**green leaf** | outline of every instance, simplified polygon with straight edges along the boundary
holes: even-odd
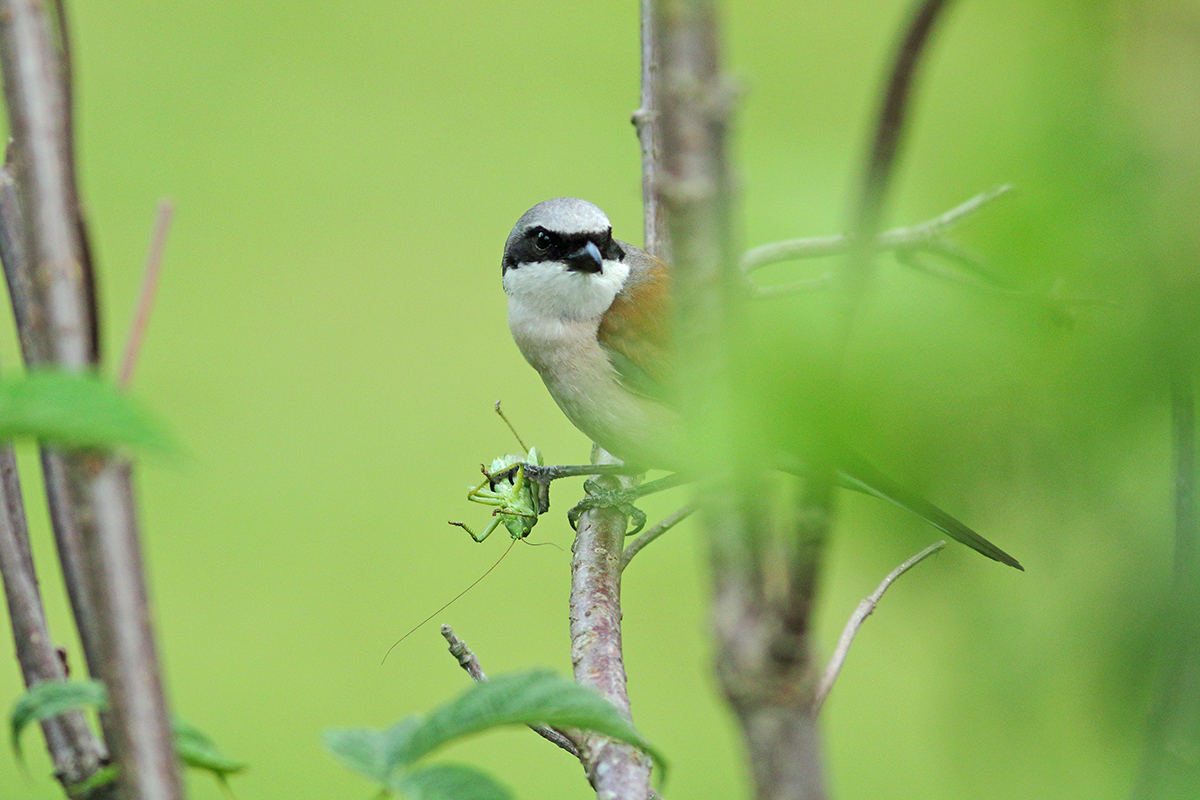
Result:
[[[501,677],[473,687],[425,718],[409,717],[386,730],[366,729],[340,729],[327,731],[323,736],[326,747],[349,767],[376,783],[389,787],[394,774],[446,743],[496,726],[541,723],[556,727],[572,727],[595,732],[638,747],[653,757],[665,778],[667,763],[661,753],[648,744],[608,701],[595,691],[546,670],[534,670]]]
[[[69,797],[85,797],[96,789],[115,782],[118,775],[118,768],[114,765],[109,765],[100,768],[90,776],[82,781],[70,785],[67,789]]]
[[[177,717],[172,721],[172,730],[176,755],[186,766],[212,773],[219,782],[225,783],[229,775],[242,771],[247,767],[246,763],[229,758],[220,753],[211,739],[196,727]]]
[[[388,783],[393,790],[411,800],[512,800],[512,793],[488,774],[469,766],[450,764],[439,764],[413,771],[402,773]]]
[[[384,731],[364,728],[327,730],[323,735],[323,741],[327,749],[347,766],[375,783],[386,785],[396,764],[393,754],[409,740],[413,730],[419,726],[421,721],[418,716],[409,716]]]
[[[109,448],[120,445],[139,447],[162,451],[171,450],[169,438],[143,409],[109,382],[92,374],[51,371],[35,371],[24,376],[0,379],[0,441],[30,435],[46,442],[84,448]]]
[[[596,732],[633,745],[647,752],[665,773],[666,762],[617,711],[615,707],[597,692],[546,670],[534,670],[500,677],[483,684],[477,684],[458,698],[436,710],[412,731],[410,738],[391,754],[392,768],[406,766],[450,741],[501,725],[541,723],[555,727],[572,727]]]
[[[98,681],[47,681],[33,685],[16,701],[10,714],[11,746],[18,761],[22,759],[20,744],[20,735],[28,724],[55,716],[69,710],[81,708],[94,708],[100,710],[107,708],[107,693],[103,684]]]

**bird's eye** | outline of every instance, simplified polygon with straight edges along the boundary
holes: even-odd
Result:
[[[545,251],[550,248],[553,242],[553,238],[550,234],[543,230],[539,230],[536,234],[534,242],[535,248],[539,251]]]

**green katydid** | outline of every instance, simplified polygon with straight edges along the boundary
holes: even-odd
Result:
[[[469,501],[495,507],[492,522],[478,535],[465,523],[453,521],[449,524],[465,529],[476,542],[482,542],[503,522],[514,541],[528,536],[543,509],[537,486],[526,479],[525,468],[527,464],[544,466],[541,454],[536,447],[530,447],[525,456],[510,454],[493,460],[490,469],[482,468],[484,479],[480,484],[469,489],[467,496]]]
[[[467,496],[469,501],[495,507],[493,519],[481,533],[477,534],[465,523],[452,521],[448,524],[465,529],[476,542],[482,542],[503,522],[513,540],[499,558],[483,574],[457,595],[395,642],[384,655],[384,661],[395,647],[473,588],[495,569],[517,542],[526,538],[537,522],[540,513],[547,507],[542,488],[525,477],[526,465],[544,466],[541,454],[534,446],[527,448],[501,409],[498,400],[495,409],[526,452],[525,456],[510,454],[493,460],[490,470],[480,465],[485,479],[476,486],[470,487]]]

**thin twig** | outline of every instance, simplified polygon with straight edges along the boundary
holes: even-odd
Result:
[[[487,683],[487,678],[475,655],[461,638],[456,635],[449,624],[443,624],[440,629],[442,635],[449,645],[449,652],[454,655],[460,665],[471,677],[477,683]],[[531,730],[574,756],[578,759],[579,752],[572,740],[563,732],[545,725],[536,723],[528,725]]]
[[[902,575],[917,564],[945,547],[947,543],[943,540],[928,547],[907,560],[887,575],[872,594],[862,601],[851,616],[844,629],[827,668],[820,681],[813,700],[813,715],[818,715],[840,673],[856,634],[867,618],[873,613],[886,590]]]
[[[827,273],[818,277],[784,284],[763,287],[753,286],[753,296],[758,299],[776,298],[808,293],[828,288],[834,280],[834,274]]]
[[[668,531],[680,522],[695,512],[697,506],[693,503],[688,503],[634,539],[631,545],[626,546],[622,554],[621,569],[624,570],[629,564],[633,557],[648,545]]]
[[[1010,185],[1002,185],[977,195],[938,216],[920,223],[883,232],[876,237],[875,249],[882,250],[920,249],[933,243],[950,230],[998,198],[1012,190]],[[826,257],[846,253],[852,246],[851,236],[844,234],[805,238],[772,243],[752,248],[743,255],[739,265],[742,272],[747,273],[772,264],[794,260]]]
[[[118,380],[118,386],[123,390],[128,389],[137,362],[149,317],[155,299],[163,258],[167,236],[174,209],[172,202],[166,198],[159,202],[150,245],[147,255],[141,289],[137,308],[127,341]]]

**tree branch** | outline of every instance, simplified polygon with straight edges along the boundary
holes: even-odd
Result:
[[[648,545],[695,512],[697,506],[693,503],[688,503],[634,539],[633,543],[625,547],[622,556],[621,570],[624,570],[638,553]]]
[[[794,535],[781,598],[768,595],[769,574],[778,569],[764,547],[771,532],[763,467],[772,461],[748,446],[735,417],[733,344],[744,312],[744,276],[737,268],[731,219],[732,195],[725,152],[732,93],[720,70],[717,16],[712,1],[669,2],[657,4],[662,68],[662,180],[660,191],[674,252],[676,313],[675,326],[680,378],[697,448],[694,458],[704,465],[702,524],[710,543],[717,675],[741,726],[758,799],[818,800],[824,796],[818,732],[810,712],[811,664],[807,654],[808,629],[821,549],[830,514],[804,514]],[[828,509],[832,494],[831,472],[816,470],[806,486],[810,509]]]
[[[1002,185],[977,195],[936,217],[914,225],[889,230],[878,235],[872,247],[878,250],[921,250],[936,242],[950,230],[981,209],[1011,190],[1010,185]],[[744,274],[772,264],[794,260],[825,257],[846,253],[854,243],[848,234],[797,239],[763,245],[751,249],[742,256],[740,268]]]
[[[894,171],[910,103],[912,90],[923,55],[934,26],[951,0],[921,0],[909,24],[894,57],[878,118],[852,228],[853,234],[861,240],[871,239],[878,228],[882,212],[882,205]]]
[[[43,448],[47,493],[64,575],[90,672],[107,685],[111,710],[101,717],[105,738],[118,765],[118,788],[126,800],[173,800],[182,796],[144,585],[129,466],[110,455]],[[9,277],[9,284],[28,293],[13,298],[17,320],[27,327],[20,335],[27,365],[85,372],[98,368],[97,307],[87,238],[78,202],[71,143],[69,69],[63,58],[67,20],[60,15],[56,50],[43,4],[31,0],[4,0],[0,5],[0,61],[13,144],[13,172],[24,219],[21,243],[30,275]]]
[[[640,107],[634,112],[632,120],[636,128],[641,149],[644,232],[644,250],[671,264],[671,249],[664,218],[659,208],[658,193],[660,153],[661,147],[658,86],[660,66],[653,0],[640,0],[641,72]]]
[[[464,641],[455,634],[449,624],[443,624],[440,629],[441,634],[446,640],[449,646],[449,652],[457,659],[459,664],[471,677],[477,683],[487,683],[487,678],[477,658]],[[528,728],[578,759],[579,753],[573,741],[564,733],[558,730],[542,724],[529,724]]]
[[[575,678],[578,683],[594,688],[610,701],[626,719],[632,721],[622,650],[620,596],[621,556],[627,519],[618,508],[599,507],[585,510],[579,518],[573,550],[570,607],[571,652]],[[588,735],[578,742],[580,760],[600,800],[643,800],[649,796],[650,761],[643,753],[630,745],[614,742],[602,736]],[[611,477],[597,479],[607,490],[631,488],[635,479]],[[616,460],[598,447],[593,448],[593,462],[612,463]]]
[[[61,681],[67,678],[65,666],[51,639],[41,599],[29,541],[21,491],[13,448],[10,443],[0,448],[0,554],[0,568],[17,657],[26,687],[48,681]],[[73,710],[43,721],[41,725],[56,775],[66,791],[90,777],[107,762],[108,754],[91,730],[82,711]],[[111,797],[115,794],[113,786],[105,786],[88,793],[89,798]]]
[[[845,626],[830,662],[818,685],[813,702],[813,716],[818,715],[840,673],[854,639],[866,618],[872,614],[886,590],[902,575],[917,564],[947,546],[944,540],[928,547],[904,562],[887,575],[872,594],[861,601]]]

